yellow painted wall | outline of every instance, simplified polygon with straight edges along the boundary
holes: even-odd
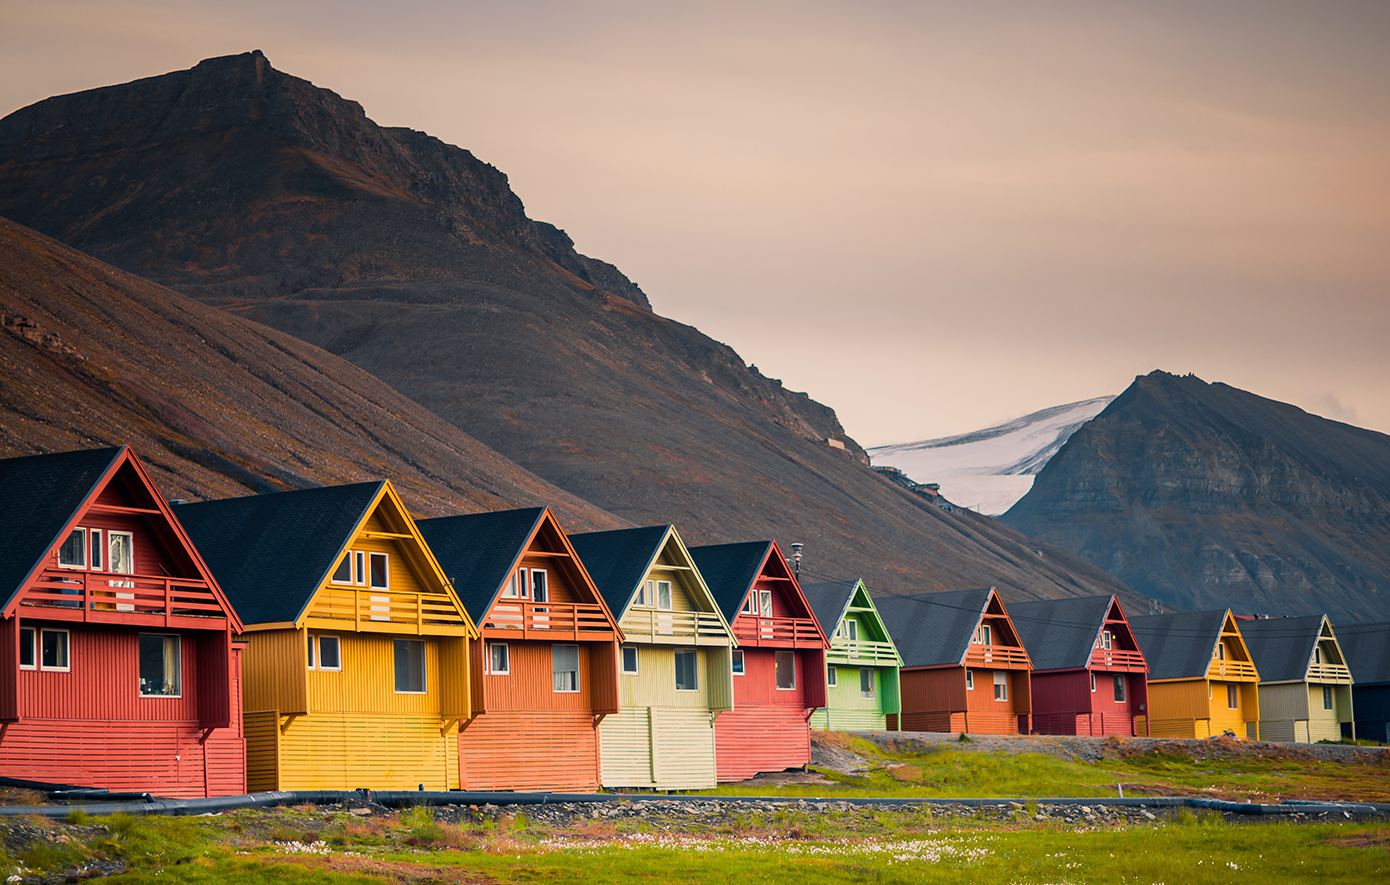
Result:
[[[307,649],[304,630],[284,629],[252,632],[243,636],[248,645],[243,657],[244,707],[247,711],[278,710],[283,714],[308,712],[308,708]]]
[[[663,645],[638,645],[639,671],[637,675],[619,674],[621,708],[643,706],[710,708],[712,661],[716,649],[697,649],[699,691],[677,691],[675,687],[675,653],[680,647]]]
[[[426,654],[426,692],[422,694],[395,692],[394,637],[367,633],[335,633],[310,631],[311,635],[336,635],[341,643],[342,671],[310,670],[307,675],[310,712],[404,713],[439,716],[442,711],[440,700],[443,675],[441,671],[440,641],[433,637],[410,637],[411,641],[424,641]]]
[[[360,788],[413,790],[423,783],[426,790],[459,789],[457,730],[452,726],[442,734],[438,717],[423,715],[340,713],[321,713],[292,720],[282,731],[279,741],[280,769],[279,788],[283,790],[310,789],[344,790]]]

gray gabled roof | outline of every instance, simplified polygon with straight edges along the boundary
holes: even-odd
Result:
[[[1306,680],[1314,649],[1320,638],[1325,615],[1311,615],[1298,617],[1245,620],[1239,622],[1239,629],[1262,682],[1296,682]]]
[[[1335,629],[1338,642],[1354,681],[1359,686],[1390,683],[1390,622],[1375,622],[1337,625]]]
[[[1205,678],[1229,610],[1203,612],[1154,615],[1132,618],[1129,622],[1136,640],[1150,667],[1149,681],[1168,679]]]
[[[774,545],[770,540],[718,545],[710,545],[690,548],[691,555],[727,622],[732,624],[745,597],[754,584]]]
[[[455,590],[471,619],[480,625],[543,520],[547,508],[539,507],[461,515],[418,520],[416,525]]]
[[[1009,610],[1010,617],[1033,664],[1034,671],[1088,668],[1108,613],[1115,600],[1114,594],[1013,603]]]
[[[330,572],[384,486],[384,480],[178,505],[173,510],[245,625],[296,622]]]
[[[971,637],[980,623],[993,592],[992,588],[875,597],[875,606],[888,629],[906,668],[962,664],[969,647]]]
[[[640,585],[661,553],[671,526],[651,526],[645,527],[569,535],[569,540],[614,617],[621,619]]]
[[[109,448],[15,458],[0,460],[0,595],[3,599],[0,609],[7,607],[54,546],[61,541],[69,524],[123,451],[124,447]]]
[[[857,580],[822,582],[803,584],[802,589],[823,632],[828,637],[833,635],[845,613],[861,581]]]

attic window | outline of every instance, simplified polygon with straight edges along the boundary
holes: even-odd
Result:
[[[389,589],[388,553],[369,553],[370,571],[370,589]]]
[[[978,628],[973,639],[973,643],[987,646],[992,644],[992,630],[990,625],[986,624],[981,624]]]
[[[1103,649],[1108,650],[1112,650],[1112,633],[1107,630],[1102,632],[1100,640],[1100,644]]]
[[[856,620],[850,619],[844,622],[842,626],[845,638],[851,642],[858,642],[858,625]]]
[[[658,609],[665,610],[672,610],[672,604],[671,581],[656,581],[656,604]]]
[[[768,618],[773,617],[773,611],[772,592],[769,590],[760,590],[759,594],[761,617]]]
[[[331,575],[331,582],[335,584],[365,586],[367,582],[366,565],[366,553],[362,551],[347,551]],[[384,557],[386,554],[373,554],[373,556],[379,555]]]
[[[532,569],[530,573],[532,597],[533,601],[538,602],[548,602],[548,577],[547,572],[543,569]]]
[[[86,552],[86,530],[82,528],[77,528],[72,531],[59,548],[58,553],[58,564],[60,568],[70,568],[81,569],[87,567]]]

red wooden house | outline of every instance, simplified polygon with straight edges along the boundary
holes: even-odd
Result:
[[[732,651],[734,709],[721,714],[715,724],[717,780],[724,782],[743,780],[761,772],[778,771],[810,763],[809,718],[816,709],[826,706],[826,651],[829,643],[775,540],[690,548],[691,554],[740,645]]]
[[[1031,703],[1030,677],[1031,663],[996,589],[983,589],[878,597],[874,604],[889,629],[903,661],[900,678],[901,714],[889,719],[888,728],[906,731],[1008,734],[1027,732]]]
[[[0,700],[0,774],[11,777],[188,799],[245,792],[245,748],[240,719],[240,646],[232,641],[242,627],[218,585],[132,450],[124,447],[0,460]]]
[[[1110,595],[1015,603],[1009,612],[1032,662],[1032,727],[1034,734],[1135,736],[1135,716],[1144,712],[1148,701],[1147,678],[1148,666],[1116,596]]]
[[[619,711],[618,650],[622,635],[613,616],[549,508],[532,508],[421,520],[416,524],[482,636],[471,645],[472,716],[458,732],[462,790],[598,790],[601,777],[597,728],[605,716]]]

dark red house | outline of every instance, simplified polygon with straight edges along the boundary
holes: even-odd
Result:
[[[1015,603],[1010,612],[1015,627],[1033,664],[1032,685],[1033,733],[1067,735],[1135,735],[1135,716],[1144,712],[1148,701],[1147,680],[1148,666],[1116,596],[1112,595]]]
[[[814,710],[826,705],[826,650],[829,644],[775,540],[690,548],[690,554],[734,633],[738,646],[732,652],[734,708],[721,714],[715,722],[716,775],[719,782],[740,781],[761,772],[778,771],[810,763],[809,719]]]
[[[242,625],[132,449],[124,447],[0,460],[0,774],[23,779],[185,798],[245,792],[245,750],[240,721],[240,648],[232,642]]]

